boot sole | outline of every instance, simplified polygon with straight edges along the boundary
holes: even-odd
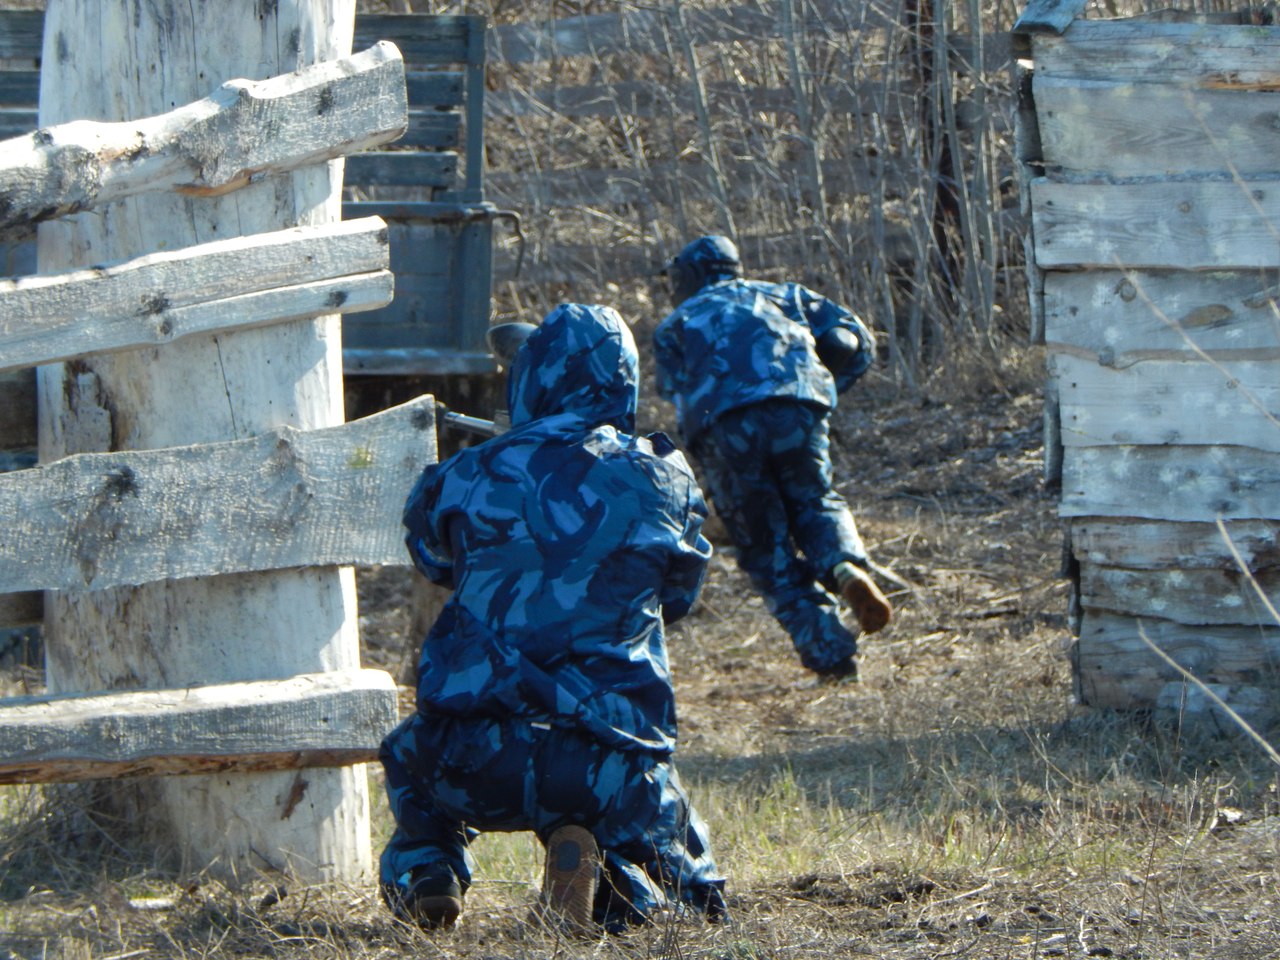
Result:
[[[573,933],[588,933],[592,928],[592,916],[598,879],[599,854],[594,838],[587,829],[577,826],[565,826],[554,831],[548,840],[542,898],[542,905],[552,918],[561,920]]]
[[[460,899],[447,895],[428,895],[415,898],[409,906],[408,911],[416,924],[425,929],[443,929],[451,927],[455,924],[462,911],[462,903]]]
[[[854,576],[844,586],[842,590],[844,597],[857,618],[863,631],[867,633],[876,633],[889,624],[892,614],[892,608],[888,600],[867,574],[860,570],[855,570]]]

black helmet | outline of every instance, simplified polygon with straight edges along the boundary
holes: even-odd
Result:
[[[669,279],[673,304],[677,306],[710,283],[741,276],[741,262],[737,247],[728,237],[716,235],[701,236],[687,245],[672,260],[664,271]]]

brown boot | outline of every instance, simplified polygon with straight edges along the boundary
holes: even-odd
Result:
[[[554,926],[562,925],[569,934],[589,937],[595,930],[592,917],[598,878],[600,856],[592,834],[582,826],[568,825],[556,829],[548,839],[542,892],[539,912],[548,924]]]
[[[864,633],[874,633],[884,628],[891,620],[892,608],[888,600],[868,574],[848,561],[838,564],[833,572],[842,596],[857,618]]]

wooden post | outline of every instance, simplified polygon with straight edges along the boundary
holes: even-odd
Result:
[[[287,678],[295,674],[356,669],[359,660],[354,575],[350,569],[321,568],[167,581],[135,588],[52,593],[46,606],[47,674],[51,693]],[[140,449],[243,438],[285,425],[307,430],[342,420],[339,318],[325,317],[117,353],[40,368],[39,446],[42,462],[79,452]],[[206,96],[230,78],[263,79],[350,54],[355,0],[196,0],[48,0],[39,110],[42,126],[75,119],[118,121],[157,115]],[[244,878],[260,868],[286,870],[306,880],[358,880],[368,876],[372,862],[365,769],[358,767],[163,778],[107,786],[101,802],[144,829],[143,847],[171,865]],[[38,252],[41,273],[93,265],[220,239],[340,219],[341,162],[337,160],[262,181],[220,198],[154,192],[39,227]]]

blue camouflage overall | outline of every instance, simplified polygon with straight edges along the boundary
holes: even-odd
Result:
[[[406,541],[418,570],[454,593],[422,644],[415,714],[389,734],[380,751],[397,828],[380,861],[384,890],[403,890],[414,870],[450,868],[464,891],[473,876],[467,841],[478,831],[533,830],[544,842],[557,827],[577,823],[592,832],[604,862],[594,918],[608,928],[644,920],[672,902],[720,912],[724,880],[715,867],[705,825],[689,803],[672,763],[677,721],[662,625],[686,614],[700,589],[711,547],[700,533],[707,509],[688,464],[665,436],[633,437],[639,362],[631,332],[611,308],[566,304],[553,310],[514,358],[507,390],[513,429],[425,470],[405,508]]]
[[[840,621],[838,598],[832,594],[831,570],[842,561],[865,566],[868,556],[845,500],[833,488],[827,419],[841,393],[869,368],[874,356],[874,337],[854,314],[803,286],[711,276],[711,282],[682,302],[657,328],[654,338],[658,393],[674,402],[681,434],[703,468],[708,491],[738,551],[738,560],[791,638],[804,666],[823,673],[849,660],[856,650],[856,635]],[[859,353],[835,377],[820,360],[814,342],[840,326],[855,335]]]

